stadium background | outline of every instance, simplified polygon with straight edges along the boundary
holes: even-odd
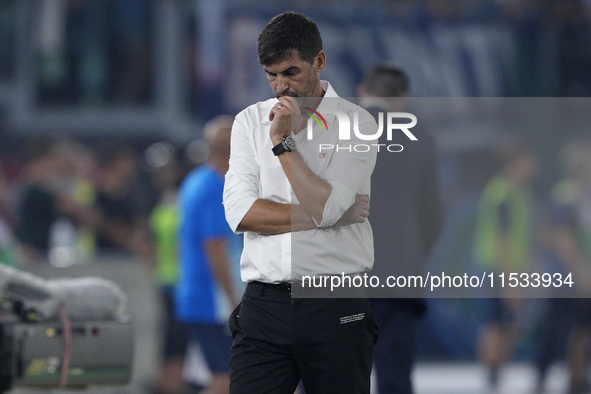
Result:
[[[234,114],[249,104],[270,97],[269,87],[256,59],[256,38],[269,17],[291,8],[305,13],[319,23],[329,64],[322,78],[330,80],[342,96],[353,96],[364,72],[374,63],[385,61],[401,66],[410,76],[413,97],[499,97],[590,96],[591,81],[591,2],[583,0],[374,0],[318,1],[158,0],[0,0],[0,159],[10,197],[1,208],[10,225],[23,164],[21,148],[30,136],[45,135],[76,140],[92,146],[107,141],[128,144],[141,153],[155,142],[167,141],[179,152],[201,137],[203,123],[219,114]],[[444,267],[469,265],[472,227],[478,191],[494,170],[487,160],[492,136],[471,130],[451,135],[435,135],[439,143],[440,177],[446,211],[446,228],[431,260]],[[478,324],[478,311],[470,299],[456,300],[431,300],[432,307],[421,329],[420,362],[462,361],[473,362]],[[540,133],[529,140],[542,159],[543,170],[535,185],[540,194],[546,193],[559,176],[555,147],[579,135],[557,131]],[[519,343],[516,359],[528,360],[536,350],[536,328]],[[138,190],[146,190],[147,169],[144,159]],[[139,196],[138,203],[147,210],[154,202]],[[143,360],[146,372],[155,363]]]

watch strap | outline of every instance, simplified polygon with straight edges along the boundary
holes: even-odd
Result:
[[[281,142],[272,148],[273,153],[277,156],[287,151],[291,151],[291,150],[287,145],[285,142],[285,140],[286,136],[284,136]]]

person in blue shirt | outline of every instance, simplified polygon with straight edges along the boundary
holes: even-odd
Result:
[[[198,341],[212,374],[208,392],[217,393],[228,393],[229,381],[229,355],[232,339],[227,326],[228,317],[239,301],[241,292],[238,288],[236,275],[238,260],[234,257],[240,254],[240,238],[233,234],[225,219],[224,209],[222,202],[224,175],[227,171],[230,151],[230,139],[232,119],[227,117],[219,117],[206,124],[205,135],[209,148],[209,158],[207,162],[190,173],[183,182],[180,189],[180,252],[181,266],[179,282],[176,291],[176,312],[179,319],[187,324],[191,340]]]

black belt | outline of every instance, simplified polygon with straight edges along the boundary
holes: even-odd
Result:
[[[271,290],[280,292],[291,293],[292,284],[288,282],[274,283],[266,283],[258,281],[252,281],[247,284],[262,288],[266,290]]]

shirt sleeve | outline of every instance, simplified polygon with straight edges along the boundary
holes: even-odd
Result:
[[[253,204],[259,197],[259,168],[251,138],[249,138],[249,131],[244,113],[240,113],[236,118],[232,127],[231,140],[231,151],[229,163],[229,169],[225,176],[225,180],[223,198],[226,220],[235,233],[242,232],[237,230],[238,226]]]
[[[322,222],[317,226],[326,227],[334,225],[341,217],[348,208],[352,206],[355,201],[355,195],[361,191],[363,184],[368,184],[376,162],[377,154],[376,144],[378,140],[362,140],[357,138],[354,133],[351,133],[351,139],[338,141],[338,146],[325,173],[325,179],[331,186],[332,190],[324,208]],[[373,117],[366,110],[360,110],[359,131],[366,135],[373,135],[377,130],[377,125]],[[354,149],[359,144],[360,149]]]

